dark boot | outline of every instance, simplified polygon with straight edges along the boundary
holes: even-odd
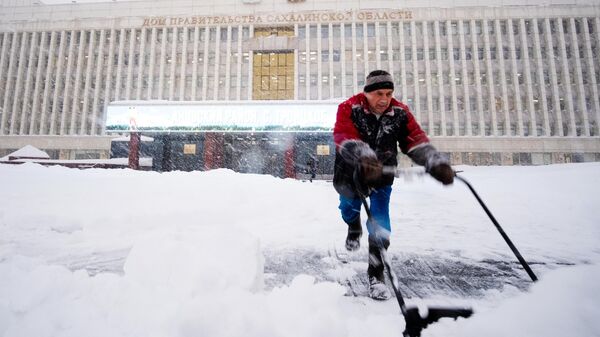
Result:
[[[371,298],[378,300],[386,300],[390,298],[391,294],[388,288],[385,284],[384,269],[383,261],[379,247],[383,247],[386,251],[390,244],[389,239],[375,239],[371,236],[369,236],[369,263],[367,272],[369,279],[369,293]]]
[[[345,244],[346,249],[349,251],[357,251],[360,247],[360,239],[362,235],[362,229],[361,220],[359,214],[354,221],[348,223],[348,232]]]

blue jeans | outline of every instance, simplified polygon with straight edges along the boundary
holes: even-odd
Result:
[[[390,185],[373,191],[369,197],[370,203],[371,219],[367,219],[367,228],[369,235],[376,237],[389,239],[391,229],[389,211],[389,202],[392,189]],[[360,214],[362,203],[360,197],[348,198],[340,195],[340,203],[339,208],[341,211],[342,219],[347,223],[354,222]]]

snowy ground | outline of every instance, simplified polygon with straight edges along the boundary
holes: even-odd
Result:
[[[345,296],[348,290],[337,282],[349,278],[364,278],[367,251],[363,248],[342,265],[330,255],[342,251],[345,228],[337,212],[337,196],[329,182],[319,181],[313,183],[226,171],[157,173],[126,170],[81,170],[25,164],[0,166],[0,336],[401,336],[404,324],[395,301],[376,302],[364,297]],[[600,162],[532,167],[458,167],[471,182],[541,280],[533,285],[470,192],[459,182],[447,188],[428,178],[396,179],[391,208],[393,228],[390,256],[409,305],[471,305],[477,313],[467,320],[443,320],[425,330],[423,336],[600,336]]]

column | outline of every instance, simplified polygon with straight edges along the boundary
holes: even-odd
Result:
[[[582,21],[584,37],[586,57],[587,61],[588,72],[590,81],[590,86],[592,94],[593,103],[595,114],[594,119],[596,123],[596,130],[591,130],[596,137],[599,133],[600,129],[599,122],[600,124],[600,104],[598,92],[598,78],[596,78],[594,62],[594,58],[591,47],[591,39],[589,31],[587,18],[583,18],[583,23]],[[596,18],[597,19],[589,19],[591,20],[595,20],[596,24],[596,32],[600,27],[600,19]],[[597,33],[596,35],[600,38],[600,34]]]
[[[253,79],[253,52],[249,50],[249,58],[248,77],[248,81],[247,94],[248,100],[252,100]],[[249,37],[252,38],[254,37],[254,26],[250,24],[249,31]]]
[[[43,79],[42,75],[42,71],[44,64],[44,55],[48,55],[48,62],[51,57],[48,50],[45,47],[47,45],[47,40],[49,33],[45,32],[41,32],[41,37],[40,46],[44,46],[45,48],[40,48],[37,63],[33,95],[33,100],[31,108],[31,119],[28,134],[33,135],[36,133],[36,128],[37,130],[38,135],[41,128],[41,126],[37,128],[36,127],[36,123],[38,119],[38,115],[41,115],[41,112],[39,111],[41,95],[40,93]]]
[[[214,94],[212,98],[213,99],[218,101],[219,95],[218,96],[219,91],[219,79],[220,57],[220,31],[221,27],[217,25],[216,29],[215,40],[215,57],[214,80],[214,86],[213,88]]]
[[[166,62],[166,45],[168,37],[167,32],[167,28],[163,28],[161,36],[161,48],[159,64],[159,75],[158,92],[157,99],[162,100],[164,95],[164,82]]]
[[[394,74],[393,52],[392,31],[392,25],[391,21],[387,21],[386,27],[387,31],[388,59],[388,68],[390,72],[390,74]]]
[[[478,136],[485,136],[485,122],[483,110],[483,102],[481,81],[481,77],[479,57],[479,50],[477,38],[476,34],[472,34],[472,58],[474,66],[474,76],[477,98],[476,96],[477,104],[479,132]],[[471,32],[477,32],[475,20],[470,20]],[[484,27],[482,21],[482,35],[484,30],[487,30],[487,26]]]
[[[68,133],[72,135],[75,134],[76,118],[78,114],[80,105],[79,103],[80,101],[79,94],[80,96],[81,77],[83,60],[84,56],[84,49],[86,42],[86,32],[82,30],[78,33],[80,37],[79,42],[76,69],[75,82],[73,88],[73,101],[72,99],[70,118],[69,125],[69,129]]]
[[[81,111],[79,133],[80,135],[84,135],[85,133],[88,111],[89,109],[90,91],[92,72],[92,66],[94,62],[95,39],[96,31],[92,30],[90,33],[90,39],[88,48],[87,59],[87,64],[85,78],[84,89],[83,108]],[[101,57],[100,53],[97,57]]]
[[[21,96],[21,92],[22,80],[24,71],[25,63],[25,53],[28,37],[28,33],[24,32],[21,35],[21,41],[19,57],[19,63],[18,65],[16,82],[14,92],[10,93],[13,95],[11,122],[9,128],[9,134],[12,135],[16,133],[16,125],[18,110],[18,103]]]
[[[549,18],[545,18],[545,31],[547,32],[546,37],[546,42],[548,53],[548,58],[550,65],[550,71],[552,88],[553,98],[553,109],[555,120],[556,132],[552,136],[563,136],[564,134],[562,123],[562,111],[560,106],[558,85],[557,80],[557,75],[555,61],[556,53],[555,55],[553,44],[553,39],[552,39],[550,22]]]
[[[198,71],[198,66],[199,60],[198,56],[199,40],[199,34],[200,34],[198,25],[194,29],[193,45],[192,68],[192,79],[191,98],[192,102],[196,100]],[[207,56],[205,54],[203,58]]]
[[[298,55],[299,45],[298,48],[294,48],[294,86],[294,100],[298,100],[298,93],[299,79],[299,75],[298,77],[299,72],[298,61],[299,63]],[[298,37],[298,24],[294,24],[294,36]]]
[[[82,123],[82,128],[87,128],[87,123],[89,121],[89,133],[84,129],[79,133],[83,134],[94,135],[95,131],[95,122],[97,117],[99,106],[99,99],[101,84],[100,84],[102,77],[102,71],[104,67],[104,46],[106,39],[106,30],[100,30],[100,35],[98,49],[98,56],[96,60],[95,78],[94,89],[94,93],[92,107],[92,117],[85,123]],[[107,61],[111,60],[107,57]],[[108,72],[105,76],[109,76]]]
[[[564,95],[566,99],[568,118],[568,136],[576,136],[576,130],[574,110],[572,93],[571,86],[571,76],[569,70],[568,61],[566,51],[565,34],[564,36],[563,20],[561,19],[556,20],[558,29],[558,33],[559,47],[561,57],[562,73],[563,82],[565,91]]]
[[[468,24],[470,23],[465,23],[461,20],[458,21],[459,37],[460,52],[461,64],[461,71],[463,87],[463,104],[465,116],[465,136],[472,136],[472,127],[471,114],[470,99],[469,88],[468,71],[466,59],[465,33],[463,24]],[[474,30],[470,30],[471,34],[473,35]]]
[[[173,102],[174,98],[174,93],[175,89],[176,81],[175,71],[177,62],[177,49],[179,29],[176,27],[171,28],[172,32],[171,51],[169,58],[170,62],[169,71],[170,76],[169,77],[169,83],[168,100]],[[218,39],[218,33],[217,36]]]
[[[4,77],[3,76],[4,65],[6,61],[7,51],[7,46],[9,38],[8,37],[9,33],[6,31],[3,35],[3,40],[2,47],[0,55],[0,79]],[[1,119],[0,120],[0,135],[4,135],[4,128],[6,121],[6,115],[4,112]],[[5,87],[5,93],[3,102],[3,106],[5,105],[6,99],[6,94],[7,92]],[[0,82],[0,89],[2,89],[2,86]],[[3,112],[8,110],[3,108]],[[12,50],[12,45],[11,48]]]
[[[29,98],[31,90],[32,75],[32,71],[34,59],[34,55],[41,50],[38,40],[38,32],[33,32],[30,40],[29,57],[27,65],[27,69],[24,89],[23,98],[21,109],[21,119],[19,127],[19,135],[23,135],[27,133],[26,132],[27,117],[33,118],[34,113],[30,109],[30,98]],[[37,56],[38,58],[42,55],[38,54]]]
[[[231,82],[230,84],[231,66],[231,31],[232,27],[228,25],[227,30],[226,55],[226,66],[225,73],[226,71],[225,80],[225,100],[229,100],[230,98],[230,88]]]
[[[579,51],[579,45],[576,32],[575,20],[571,17],[569,20],[570,25],[571,39],[571,48],[573,52],[571,56],[575,58],[575,75],[577,95],[579,108],[579,112],[581,115],[582,131],[582,135],[589,137],[590,135],[590,128],[585,98],[585,92],[583,84],[582,73],[582,69]]]
[[[352,43],[353,63],[352,62],[353,70],[353,78],[352,76],[353,84],[353,93],[357,93],[358,92],[357,79],[357,61],[356,57],[357,53],[356,44],[357,43],[356,38],[356,22],[354,21],[353,20],[351,28],[352,32]],[[363,55],[364,59],[365,55]]]
[[[137,39],[137,34],[136,29],[132,28],[129,35],[129,46],[127,71],[127,75],[125,89],[125,100],[131,100],[131,92],[133,81],[133,70],[134,66],[135,46]]]
[[[454,31],[452,27],[451,21],[446,21],[446,26],[448,41],[449,67],[450,85],[452,98],[453,126],[453,136],[458,136],[460,128],[459,123],[457,103],[457,93],[456,88],[454,58],[454,50],[453,39]]]
[[[145,60],[146,54],[146,42],[148,29],[142,27],[140,37],[140,46],[138,54],[138,70],[136,73],[137,80],[135,100],[142,100],[142,93],[143,81],[146,73],[145,68],[146,68],[145,64],[146,64]],[[147,96],[147,99],[150,99],[150,96]]]
[[[6,126],[8,114],[9,110],[8,105],[10,98],[13,97],[13,83],[12,78],[16,60],[16,47],[18,40],[18,33],[12,33],[12,40],[10,52],[10,57],[6,85],[4,93],[3,107],[2,111],[3,111],[1,120],[0,125],[0,134],[6,134]]]
[[[417,51],[416,28],[416,24],[413,20],[410,23],[411,34],[412,52],[413,75],[414,91],[413,104],[415,112],[415,118],[419,121],[421,120],[420,111],[421,111],[420,106],[420,94],[419,75],[418,68]]]
[[[334,77],[333,56],[333,26],[330,22],[328,25],[329,33],[328,39],[329,43],[328,47],[329,53],[328,52],[329,58],[329,97],[330,99],[334,98]]]
[[[117,68],[116,79],[115,89],[114,100],[120,100],[121,95],[122,79],[122,68],[123,64],[124,52],[125,45],[124,45],[126,37],[126,33],[125,29],[120,29],[119,40]]]
[[[496,55],[499,62],[499,69],[502,98],[502,109],[504,113],[504,135],[510,136],[511,134],[510,113],[508,101],[508,95],[505,66],[504,61],[504,48],[501,37],[502,36],[500,21],[495,19],[496,45]],[[507,34],[509,38],[509,44],[514,45],[514,40],[512,40],[512,28],[511,21],[507,19]],[[516,95],[518,99],[520,102],[520,95]],[[491,75],[490,77],[490,82],[493,82]],[[517,98],[512,97],[516,102]],[[514,75],[513,77],[513,83],[515,80]],[[498,122],[494,122],[495,126]]]
[[[444,71],[442,63],[441,46],[440,33],[439,29],[440,21],[434,21],[434,34],[436,54],[437,69],[438,85],[438,92],[439,112],[440,126],[439,135],[446,136],[447,134],[445,116],[445,104],[444,100],[445,96],[443,79],[444,77]],[[430,134],[435,128],[435,120],[434,123],[434,129],[430,130]]]
[[[76,35],[79,32],[72,30],[70,34],[70,40],[67,61],[67,66],[65,78],[65,87],[63,93],[63,101],[61,113],[60,118],[60,123],[59,134],[64,136],[67,132],[67,114],[70,109],[69,104],[71,100],[72,88],[73,84],[71,80],[73,68],[74,52],[76,41]]]
[[[363,32],[363,54],[365,62],[364,63],[364,77],[366,77],[360,80],[365,80],[365,79],[369,72],[369,66],[368,50],[369,52],[368,45],[368,34],[367,23],[363,21],[363,28],[362,26]],[[356,89],[362,91],[363,88],[358,88]]]
[[[205,35],[204,48],[204,55],[203,70],[202,93],[202,100],[208,100],[207,94],[208,86],[208,58],[210,34],[210,27],[206,26],[204,30]]]
[[[349,94],[346,93],[346,62],[345,39],[345,23],[341,23],[340,26],[340,54],[341,60],[340,64],[341,66],[341,73],[342,97],[347,97]]]
[[[57,120],[58,98],[60,93],[64,93],[63,89],[62,84],[64,78],[63,76],[64,54],[66,46],[66,41],[67,35],[66,31],[61,31],[61,34],[59,48],[58,62],[54,76],[55,80],[55,84],[54,88],[50,120],[50,126],[48,134],[53,135],[57,133],[56,126],[57,128]]]
[[[539,31],[538,24],[538,20],[534,18],[532,21],[534,36],[534,48],[538,79],[539,98],[538,98],[541,102],[542,116],[543,136],[551,136],[549,121],[548,108],[547,103],[544,72],[544,66],[541,51]],[[547,52],[552,53],[552,50],[548,50]],[[542,135],[538,135],[537,130],[535,135],[540,136]]]
[[[519,81],[517,64],[516,60],[516,56],[514,34],[513,23],[511,19],[507,19],[507,32],[509,39],[509,49],[511,62],[511,66],[514,90],[514,98],[516,112],[517,116],[516,129],[516,135],[520,136],[524,136],[523,123],[523,117],[522,104]]]
[[[153,27],[151,32],[150,51],[150,56],[148,72],[148,85],[146,97],[147,99],[151,99],[155,98],[153,95],[153,87],[155,71],[156,47],[157,32],[157,28]]]
[[[306,95],[305,98],[306,100],[310,100],[310,46],[310,25],[308,24],[307,23],[305,27],[306,31],[306,41],[305,45],[306,49],[306,62],[305,79],[306,77],[305,84]]]
[[[428,133],[432,135],[434,130],[433,115],[432,93],[431,80],[431,71],[429,49],[429,36],[427,20],[422,22],[423,32],[423,36],[424,46],[423,46],[425,69],[426,96],[427,103],[428,121]]]
[[[53,80],[51,76],[53,72],[56,59],[54,56],[54,50],[56,46],[56,38],[57,32],[53,31],[50,35],[50,44],[48,52],[48,62],[46,66],[46,71],[44,79],[44,85],[42,103],[41,102],[40,119],[39,134],[44,136],[47,132],[48,128],[46,124],[48,117],[48,103],[51,84]],[[2,67],[2,63],[0,61],[0,68]]]
[[[104,100],[104,106],[102,110],[102,114],[106,109],[107,105],[109,104],[110,100],[112,81],[112,71],[114,64],[114,52],[116,40],[116,29],[111,29],[110,33],[109,52],[108,52],[106,77],[105,81]],[[96,121],[98,119],[93,118],[91,122],[92,123],[91,127],[92,129],[90,133],[91,135],[100,134],[104,134],[105,125],[103,124],[98,125]]]
[[[498,136],[497,123],[497,119],[495,105],[495,97],[493,69],[492,64],[490,52],[490,46],[488,30],[489,28],[488,20],[484,19],[482,23],[484,35],[484,56],[486,60],[486,72],[488,88],[488,104],[489,110],[491,117],[491,136]],[[497,51],[496,56],[502,60],[503,55]],[[496,33],[499,34],[498,26],[496,26]],[[504,71],[502,68],[502,73]]]
[[[100,111],[101,115],[103,116],[107,106],[110,101],[110,92],[112,80],[112,71],[114,63],[115,55],[115,47],[117,30],[111,29],[110,32],[110,41],[108,45],[108,56],[106,59],[106,76],[104,86],[104,105]],[[96,117],[96,111],[93,112],[92,119],[90,122],[90,135],[104,134],[105,128],[106,127],[104,123],[98,123]]]
[[[241,100],[241,94],[242,72],[243,54],[242,47],[242,36],[243,28],[240,24],[238,27],[237,51],[238,56],[237,59],[236,73],[237,79],[236,96],[236,100]],[[297,68],[294,72],[294,77],[297,73]],[[297,54],[296,48],[294,51],[295,55]],[[293,59],[297,60],[296,57]]]
[[[183,39],[180,70],[179,93],[178,97],[180,101],[185,100],[186,82],[187,75],[186,73],[187,59],[188,61],[187,54],[187,50],[188,38],[189,34],[188,27],[183,27]]]
[[[519,22],[520,26],[521,48],[522,51],[525,76],[525,82],[527,97],[527,105],[529,113],[530,125],[529,135],[535,137],[537,136],[537,126],[535,109],[533,99],[533,90],[531,74],[530,59],[527,34],[526,27],[524,19],[520,19]]]
[[[322,40],[321,23],[317,24],[317,37],[316,35],[317,43],[317,98],[318,100],[322,100],[322,48],[321,38]]]
[[[399,20],[399,40],[401,75],[402,96],[402,100],[406,102],[408,96],[407,92],[406,73],[405,47],[404,38],[404,22]]]

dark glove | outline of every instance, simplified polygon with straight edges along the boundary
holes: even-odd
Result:
[[[433,164],[428,170],[432,177],[443,183],[444,185],[448,185],[453,183],[455,173],[449,164],[441,162],[442,163]]]
[[[415,163],[425,166],[426,172],[428,172],[432,177],[446,185],[452,184],[454,179],[454,173],[447,158],[436,150],[431,144],[423,144],[410,151],[408,154]]]

